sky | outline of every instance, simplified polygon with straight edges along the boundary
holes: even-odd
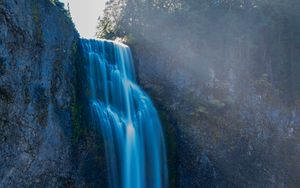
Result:
[[[79,33],[80,33],[81,37],[88,38],[94,38],[96,31],[97,22],[99,15],[100,17],[102,13],[105,6],[105,2],[108,0],[60,0],[65,3],[66,7],[68,2],[69,4],[72,18]]]

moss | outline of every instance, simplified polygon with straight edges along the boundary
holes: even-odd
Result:
[[[64,3],[63,3],[58,0],[50,0],[51,3],[56,6],[60,8],[60,9],[64,9]]]
[[[73,125],[72,142],[73,144],[77,144],[81,137],[82,138],[83,138],[86,132],[86,130],[82,125],[82,120],[81,122],[82,117],[80,112],[81,112],[82,109],[76,98],[76,96],[73,96],[71,107],[72,127]]]
[[[196,109],[197,114],[206,114],[207,116],[208,113],[207,108],[205,106],[199,105]]]
[[[72,142],[74,144],[76,144],[81,136],[84,134],[84,130],[81,125],[81,120],[80,111],[83,109],[80,107],[80,103],[78,100],[78,95],[77,97],[78,92],[77,92],[79,88],[78,89],[77,76],[77,68],[78,67],[74,66],[73,71],[73,75],[75,75],[75,79],[73,81],[72,101],[71,105],[72,123],[73,127]],[[72,55],[72,59],[75,64],[79,62],[77,60],[76,57],[78,52],[77,51],[77,42],[75,41],[74,40],[71,47]]]
[[[43,34],[41,20],[41,16],[40,9],[38,4],[38,0],[34,0],[33,2],[32,0],[31,7],[33,20],[35,24],[35,39],[37,40],[37,44],[38,46],[42,46],[43,44]]]
[[[72,129],[72,143],[75,147],[81,140],[86,139],[86,137],[89,137],[89,133],[91,128],[89,125],[90,124],[87,119],[88,119],[83,111],[84,108],[81,103],[75,100],[77,99],[73,99],[73,101],[71,105]],[[83,122],[87,121],[86,122],[86,123]]]
[[[209,101],[209,103],[212,108],[219,109],[223,108],[225,105],[223,102],[217,99],[213,99]]]
[[[47,108],[49,104],[49,97],[47,96],[47,92],[45,88],[41,86],[37,86],[34,91],[35,95],[34,100],[34,106],[37,112],[38,112],[38,116],[36,117],[39,124],[45,127],[49,124],[47,123],[48,113],[48,108]]]
[[[30,102],[30,95],[28,86],[26,86],[24,92],[24,99],[25,105],[28,105]]]
[[[58,0],[50,0],[50,1],[53,5],[57,5],[55,4],[59,2]]]
[[[261,90],[263,91],[271,88],[272,86],[272,84],[270,83],[268,74],[262,74],[260,78],[257,80],[255,82],[256,89]]]
[[[73,74],[74,76],[72,86],[73,86],[71,107],[72,119],[73,132],[72,137],[72,142],[74,146],[82,139],[88,134],[89,124],[87,112],[87,108],[88,104],[84,95],[82,91],[84,87],[84,82],[82,78],[83,74],[80,70],[82,70],[82,65],[84,64],[82,50],[78,47],[80,46],[80,42],[78,39],[74,39],[71,46],[72,58],[71,57],[73,64],[74,62],[73,70]]]
[[[56,60],[52,63],[53,67],[53,71],[51,84],[50,91],[51,95],[51,99],[54,104],[57,104],[56,98],[55,96],[58,90],[58,83],[60,83],[59,77],[58,73],[59,75],[60,69],[60,64],[61,64],[59,60]]]

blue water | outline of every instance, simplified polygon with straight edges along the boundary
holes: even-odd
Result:
[[[102,40],[100,41],[83,39],[81,42],[83,47],[84,53],[88,62],[88,71],[89,89],[88,94],[92,118],[95,124],[100,127],[104,138],[106,158],[108,169],[109,183],[111,188],[157,188],[168,187],[167,176],[167,167],[166,152],[163,133],[158,115],[150,99],[141,89],[136,83],[133,63],[130,48],[125,45],[110,41]]]

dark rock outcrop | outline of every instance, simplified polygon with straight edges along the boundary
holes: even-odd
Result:
[[[250,67],[256,70],[264,71],[256,66],[258,60],[263,58],[261,52],[267,51],[271,54],[274,53],[272,45],[266,46],[256,46],[248,45],[256,42],[264,32],[248,33],[251,37],[244,39],[244,43],[238,45],[232,42],[237,39],[226,36],[227,33],[211,32],[209,36],[201,38],[206,45],[191,47],[197,35],[184,35],[189,37],[179,37],[171,31],[167,33],[175,41],[151,40],[131,44],[136,60],[136,66],[139,82],[153,98],[163,118],[166,129],[167,138],[171,137],[173,141],[168,143],[171,172],[171,185],[179,187],[300,187],[300,114],[299,101],[285,100],[285,97],[291,99],[290,90],[278,89],[271,82],[267,74],[258,75],[250,75]],[[224,21],[224,25],[211,23],[215,27],[230,29]],[[281,77],[280,73],[273,73],[273,77]],[[273,56],[266,55],[266,58],[273,58]],[[277,66],[275,59],[272,63]],[[175,134],[175,141],[171,136]],[[292,63],[297,64],[294,60]]]
[[[72,119],[72,102],[74,94],[74,63],[72,59],[72,48],[79,37],[70,18],[68,18],[66,12],[61,7],[57,7],[52,1],[44,0],[0,0],[0,187],[67,187],[74,186],[78,178],[74,175],[71,155]]]

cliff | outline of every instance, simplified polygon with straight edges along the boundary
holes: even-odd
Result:
[[[119,26],[115,28],[104,28],[105,33],[100,35],[109,38],[121,37],[129,43],[133,50],[138,81],[153,98],[158,109],[163,124],[166,137],[170,180],[170,187],[300,187],[300,171],[300,117],[299,100],[300,86],[298,77],[299,63],[299,30],[298,12],[299,3],[295,5],[265,2],[253,3],[242,3],[238,1],[203,4],[193,0],[170,3],[167,10],[164,3],[149,7],[161,2],[154,1],[142,7],[130,7],[139,5],[128,4],[123,11],[127,11],[121,23],[106,24],[103,20],[103,26]],[[57,1],[43,0],[0,0],[0,187],[106,187],[108,180],[102,136],[90,121],[87,97],[90,91],[86,85],[88,77],[85,73],[86,64],[79,41],[79,37],[68,14]],[[108,6],[106,15],[112,19],[111,10],[118,11],[119,4],[115,3],[116,7]],[[133,20],[132,15],[141,17]]]
[[[75,179],[71,160],[72,110],[72,99],[74,95],[74,63],[72,59],[72,47],[78,39],[78,35],[71,20],[59,5],[47,0],[0,0],[0,141],[0,187],[62,187],[74,185]]]

